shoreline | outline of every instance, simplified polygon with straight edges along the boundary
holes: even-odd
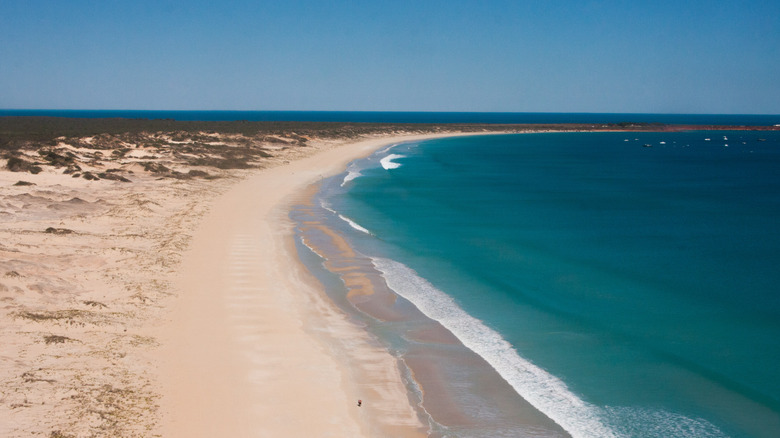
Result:
[[[329,207],[327,194],[332,190],[340,191],[340,180],[333,179],[294,208],[292,216],[297,225],[297,232],[301,240],[301,251],[312,256],[305,258],[308,268],[323,281],[332,301],[384,343],[398,360],[404,374],[410,377],[406,387],[416,404],[420,417],[427,418],[432,427],[430,436],[503,436],[508,433],[526,432],[548,437],[569,437],[569,433],[518,393],[484,356],[468,347],[442,323],[429,316],[394,285],[389,284],[387,274],[378,268],[374,258],[361,252],[346,230],[358,231],[356,237],[371,233]],[[327,277],[339,278],[331,283]]]
[[[10,438],[28,436],[160,436],[162,428],[170,430],[170,399],[164,396],[164,356],[172,319],[184,294],[176,287],[183,261],[204,220],[224,196],[256,175],[278,171],[286,166],[353,142],[384,144],[395,137],[384,131],[357,135],[346,129],[307,137],[290,132],[260,132],[253,135],[211,132],[137,132],[54,138],[5,143],[0,153],[0,256],[0,345],[0,435]],[[193,400],[223,397],[212,401],[226,420],[233,409],[243,409],[241,384],[229,391],[199,394],[197,379],[189,393]],[[219,324],[203,330],[204,338],[190,337],[193,351],[226,333]],[[235,372],[216,373],[215,378],[236,383]],[[225,316],[223,306],[217,306],[213,316]],[[184,364],[202,370],[198,360]],[[321,175],[312,173],[306,177],[315,182]],[[275,397],[262,401],[272,407]],[[296,410],[306,401],[295,400]],[[400,132],[396,136],[420,133]]]
[[[341,172],[349,162],[396,142],[457,135],[458,134],[383,137],[348,143],[250,176],[215,201],[209,214],[200,225],[183,260],[177,285],[180,297],[164,337],[162,379],[166,394],[162,401],[163,417],[170,419],[163,427],[164,436],[329,436],[425,436],[427,428],[412,409],[395,360],[364,331],[347,320],[318,289],[295,253],[292,223],[287,214],[292,202],[299,202],[313,184],[324,177]],[[333,353],[349,351],[351,361],[363,361],[363,369],[373,369],[360,376]],[[355,402],[362,397],[366,402],[359,409]]]
[[[416,406],[420,417],[425,418],[431,426],[430,437],[457,436],[503,436],[509,431],[527,431],[549,437],[570,437],[566,431],[517,393],[484,357],[473,351],[439,322],[427,316],[415,305],[389,286],[386,275],[377,269],[372,258],[356,251],[346,235],[333,221],[342,221],[307,199],[293,210],[304,252],[312,254],[306,261],[307,267],[319,277],[337,276],[341,282],[326,285],[326,292],[333,302],[374,336],[398,359],[403,375],[408,376],[407,389]]]
[[[347,321],[325,296],[319,281],[307,272],[296,252],[292,221],[286,209],[310,196],[326,173],[317,169],[326,164],[337,174],[350,162],[396,141],[464,135],[515,134],[522,132],[460,132],[384,131],[357,135],[345,129],[342,137],[272,133],[247,135],[210,132],[162,132],[65,138],[41,144],[31,140],[0,155],[0,216],[3,220],[0,268],[0,334],[4,348],[0,363],[0,435],[14,437],[35,435],[154,436],[178,436],[184,428],[197,437],[223,431],[251,435],[253,422],[273,416],[267,423],[281,431],[293,426],[274,419],[279,411],[287,423],[296,423],[327,406],[345,429],[364,435],[417,436],[428,427],[409,406],[419,401],[398,383],[409,372],[359,324]],[[283,327],[326,364],[318,374],[330,383],[295,392],[280,379],[278,391],[259,397],[251,387],[265,376],[256,370],[278,371],[286,364],[270,360],[276,347],[252,348],[259,338],[276,339]],[[278,282],[262,291],[295,290],[295,299],[260,302],[249,295],[256,290],[256,262],[290,275],[273,277]],[[257,195],[277,196],[259,222],[246,221],[260,210],[245,201]],[[210,222],[216,237],[245,228],[251,231],[222,240],[203,234],[207,219],[215,215],[229,218]],[[261,327],[251,306],[264,307],[268,323]],[[182,410],[172,409],[171,392],[181,390]],[[252,235],[255,223],[266,224],[264,240]],[[201,266],[188,260],[198,240]],[[297,396],[326,387],[326,398]],[[420,338],[443,341],[438,332],[420,331]],[[209,290],[234,290],[234,295],[209,296]],[[301,375],[318,376],[303,360]],[[360,343],[362,356],[349,356],[355,343]],[[261,176],[269,173],[280,177],[260,184]],[[280,308],[294,313],[294,318],[274,314]],[[257,253],[256,248],[266,247],[277,256]],[[192,415],[172,419],[171,413],[187,411]],[[358,411],[354,404],[359,397],[367,403]],[[390,411],[386,425],[374,422]],[[173,321],[183,321],[188,325],[173,329]],[[390,421],[402,425],[400,429],[388,429]],[[208,425],[214,418],[223,420],[212,428]],[[379,369],[373,376],[360,370]],[[356,382],[373,381],[373,388]],[[178,307],[187,298],[189,308]],[[326,413],[311,421],[324,421]]]
[[[463,219],[463,211],[472,205],[478,205],[478,199],[466,198],[466,204],[453,201],[454,206],[444,217],[431,212],[426,216],[425,208],[431,206],[431,210],[438,210],[440,204],[444,210],[452,198],[427,196],[429,187],[437,187],[446,193],[447,189],[453,196],[458,196],[457,188],[463,187],[447,178],[439,179],[432,176],[432,169],[437,169],[441,175],[449,175],[452,169],[471,169],[472,167],[483,170],[483,173],[476,173],[476,178],[460,178],[458,182],[479,179],[478,176],[484,175],[484,169],[493,169],[475,159],[474,155],[480,154],[482,150],[476,142],[471,150],[441,147],[441,148],[430,147],[434,151],[428,155],[420,152],[421,158],[412,161],[417,156],[413,146],[408,148],[401,147],[376,155],[350,166],[350,175],[343,179],[345,183],[355,175],[362,174],[365,179],[363,185],[355,186],[355,189],[348,194],[344,192],[348,189],[340,189],[341,176],[328,182],[314,204],[322,207],[318,222],[316,213],[303,213],[298,221],[303,229],[302,236],[309,239],[304,244],[325,260],[319,263],[325,265],[325,269],[341,276],[345,287],[333,287],[333,294],[340,305],[343,301],[380,321],[373,325],[378,329],[375,331],[393,347],[391,350],[397,356],[406,359],[410,352],[405,343],[398,341],[398,333],[392,331],[393,324],[402,317],[397,314],[409,307],[403,304],[383,304],[381,282],[389,285],[400,295],[407,298],[421,309],[426,309],[426,305],[431,303],[428,298],[434,291],[421,282],[410,281],[417,274],[400,263],[422,267],[420,272],[426,272],[432,276],[426,276],[443,290],[454,290],[453,296],[478,299],[482,297],[470,291],[479,291],[479,285],[476,288],[470,285],[460,290],[460,295],[455,295],[459,290],[453,278],[458,278],[457,272],[453,273],[453,269],[443,269],[433,263],[426,265],[426,256],[430,255],[430,260],[435,260],[440,256],[449,260],[450,252],[445,244],[439,245],[439,243],[451,242],[452,236],[461,237],[452,228],[449,233],[436,234],[433,229],[441,224],[448,223],[451,217],[454,224],[465,223],[472,226],[483,223],[484,215],[476,214],[472,220]],[[550,404],[539,404],[546,412],[552,413],[551,418],[554,418],[578,436],[617,436],[617,435],[632,435],[626,431],[649,430],[657,427],[667,432],[686,422],[701,430],[729,431],[729,422],[745,430],[756,430],[759,437],[774,429],[771,403],[764,399],[765,406],[756,406],[753,397],[755,394],[744,385],[741,391],[738,386],[729,388],[718,387],[719,382],[706,382],[708,376],[697,376],[698,379],[705,378],[694,386],[701,385],[700,392],[709,393],[719,389],[724,400],[734,404],[734,412],[752,411],[754,421],[764,423],[761,427],[752,424],[749,418],[738,414],[726,414],[722,412],[714,415],[708,409],[714,409],[703,402],[701,405],[690,404],[681,408],[677,397],[668,397],[669,411],[656,410],[638,403],[635,411],[627,409],[619,414],[611,410],[612,404],[592,405],[593,410],[584,398],[598,393],[591,386],[590,392],[582,391],[579,396],[571,389],[572,398],[556,397],[547,400]],[[728,137],[733,143],[731,148],[722,148],[728,145],[709,143],[711,134],[701,135],[692,132],[669,139],[665,134],[652,136],[657,144],[659,139],[670,142],[663,155],[655,156],[662,165],[666,163],[663,159],[672,156],[678,157],[690,151],[681,149],[679,154],[671,149],[674,143],[687,148],[688,142],[698,155],[691,155],[700,159],[706,157],[709,158],[713,152],[723,157],[724,163],[733,157],[745,156],[755,150],[757,156],[764,153],[767,158],[776,158],[771,144],[777,145],[777,136],[767,137],[766,140],[757,132],[743,137],[729,134]],[[412,370],[411,374],[417,382],[422,382],[425,403],[432,392],[445,392],[447,386],[455,386],[461,382],[476,381],[457,373],[458,378],[438,378],[441,374],[425,366],[426,357],[436,353],[430,346],[447,342],[435,333],[424,332],[422,337],[438,338],[421,342],[417,338],[409,342],[412,346],[425,345],[426,348],[411,352],[417,363],[405,361]],[[487,338],[481,333],[482,336],[473,336],[473,331],[459,330],[457,326],[446,324],[454,319],[451,312],[430,312],[431,319],[439,320],[484,357],[490,357],[490,352],[480,348],[483,345],[495,346],[495,342],[481,340]],[[436,414],[433,409],[426,409],[436,420],[446,425],[463,426],[462,416],[455,410],[439,410]],[[501,264],[477,265],[479,272],[468,271],[468,264],[473,263],[473,257],[470,254],[460,254],[457,271],[465,270],[475,276]],[[522,394],[530,394],[532,400],[538,403],[540,399],[533,396],[546,393],[532,387],[530,391],[522,384],[517,385],[513,375],[506,368],[498,368]],[[513,315],[507,312],[504,319],[497,318],[490,321],[494,306],[480,308],[479,306],[471,306],[481,311],[486,320],[499,324],[505,323],[504,328],[512,326],[508,318]],[[615,156],[620,156],[618,152],[623,149],[623,135],[620,134],[610,137],[612,141],[606,142],[604,149]],[[405,171],[394,172],[384,158],[409,154],[409,161],[404,163]],[[415,337],[408,335],[413,332],[408,327],[418,328],[417,321],[402,320],[401,337],[407,339]],[[621,399],[622,394],[630,394],[640,400],[646,390],[633,394],[631,388],[618,388],[620,391],[613,392],[615,399]],[[537,259],[541,262],[527,270],[544,272],[540,265],[544,265],[545,257],[539,257],[530,250],[526,259]],[[543,343],[548,337],[546,333],[555,333],[555,329],[540,330],[540,336],[531,342]],[[585,410],[567,409],[567,406],[577,406],[566,402],[584,400]],[[641,157],[641,160],[646,160],[647,155],[643,149],[636,149],[629,155],[631,158]],[[653,360],[643,365],[641,360],[635,362],[642,365],[636,368],[641,370],[653,370]],[[680,375],[687,375],[688,370],[676,370],[674,364],[663,363],[661,366],[680,372]],[[377,262],[372,265],[384,274],[384,280],[376,280],[377,273],[371,270],[372,261]],[[771,175],[767,168],[757,168],[757,173],[765,178]],[[350,239],[351,244],[341,244],[333,234],[341,234],[341,237]],[[419,227],[414,234],[408,230],[423,222],[423,218],[432,218]],[[600,387],[610,387],[609,372]],[[555,375],[571,377],[571,368]],[[575,352],[576,340],[565,340]],[[516,337],[514,339],[522,339],[520,332],[506,332]],[[381,258],[399,261],[395,267]],[[435,308],[440,308],[447,300],[437,300]],[[435,235],[437,239],[426,240],[426,232]],[[421,250],[430,242],[432,250],[428,252]],[[592,147],[601,141],[582,142]],[[474,191],[475,197],[484,196],[483,191]],[[566,150],[568,152],[579,146],[576,142]],[[543,152],[544,141],[535,146]],[[522,149],[522,141],[511,145]],[[590,376],[586,375],[581,381],[572,380],[577,385]],[[612,346],[607,342],[604,343],[606,352]],[[547,168],[545,166],[538,166],[540,174]],[[450,356],[447,360],[447,366],[454,362]],[[537,173],[532,181],[542,180]],[[533,183],[528,182],[528,179],[522,181],[533,188]],[[425,297],[413,292],[423,290]],[[450,157],[466,157],[461,160],[449,159]],[[753,369],[754,372],[764,372],[766,369]],[[451,422],[440,420],[441,417],[451,419]],[[363,257],[358,252],[363,252],[370,260]],[[426,379],[421,374],[426,374],[433,377]],[[542,197],[529,196],[529,199],[538,199]],[[567,392],[566,387],[562,386],[564,396]],[[566,259],[559,264],[566,267]],[[512,172],[513,169],[508,166],[506,172]],[[648,417],[639,419],[639,413]],[[403,248],[393,253],[393,248]],[[739,377],[734,376],[734,382],[739,381]],[[668,392],[676,395],[674,388]],[[464,434],[464,436],[476,436],[477,434]],[[457,385],[461,392],[464,385]],[[663,414],[656,420],[654,415]],[[543,322],[538,326],[547,327]],[[595,359],[588,363],[598,363]],[[685,400],[684,394],[678,398]],[[546,192],[538,190],[543,196]],[[592,422],[580,421],[593,419]],[[647,181],[656,181],[648,177]],[[623,223],[635,223],[629,220]],[[707,345],[703,339],[701,345]],[[557,351],[569,351],[565,348]],[[571,359],[564,357],[564,362]],[[526,325],[525,328],[537,326]],[[385,246],[383,241],[390,242]],[[695,136],[699,141],[693,141]],[[384,170],[378,166],[381,163]],[[766,182],[768,179],[758,179]],[[548,290],[546,287],[538,290]],[[508,233],[501,233],[502,237]],[[454,248],[452,252],[458,254]]]

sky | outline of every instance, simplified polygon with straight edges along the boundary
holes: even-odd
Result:
[[[0,109],[263,110],[564,112],[780,114],[780,3],[776,0],[637,0],[633,1],[417,0],[369,1],[323,0],[230,1],[4,0],[0,2]]]

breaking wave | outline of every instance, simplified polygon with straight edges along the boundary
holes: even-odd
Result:
[[[461,309],[451,297],[436,288],[410,268],[393,260],[372,257],[372,263],[382,274],[391,289],[411,302],[428,317],[440,323],[457,337],[467,347],[485,359],[515,390],[522,397],[566,430],[575,438],[616,438],[621,436],[603,422],[603,410],[582,400],[569,390],[564,382],[523,358],[517,352],[501,335]]]
[[[348,166],[347,170],[347,174],[344,178],[340,186],[344,187],[346,183],[355,179],[363,175],[362,174],[354,162]]]
[[[338,213],[338,217],[347,223],[353,228],[364,233],[369,235],[373,235],[369,230],[361,226],[352,220]]]
[[[395,169],[396,168],[401,167],[401,164],[392,161],[399,158],[403,158],[406,156],[395,154],[391,154],[379,160],[381,165],[385,170]]]

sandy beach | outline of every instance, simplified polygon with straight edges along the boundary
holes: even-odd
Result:
[[[342,146],[251,176],[217,200],[199,228],[182,265],[180,281],[181,301],[174,314],[169,341],[165,341],[167,395],[162,405],[171,412],[171,422],[165,436],[425,436],[426,427],[411,408],[395,359],[328,302],[296,258],[291,222],[287,216],[289,205],[303,198],[307,187],[323,177],[342,171],[348,162],[383,146],[421,136],[372,139]]]
[[[304,198],[320,178],[340,171],[350,161],[387,144],[435,135],[384,135],[354,140],[310,141],[305,148],[287,147],[282,143],[262,144],[267,152],[257,169],[239,170],[192,166],[193,158],[175,153],[176,147],[192,140],[171,138],[144,138],[133,144],[113,138],[86,138],[19,155],[27,163],[49,150],[56,158],[37,172],[10,171],[10,159],[0,163],[1,207],[0,311],[0,435],[9,437],[154,436],[424,436],[427,429],[411,406],[394,358],[331,304],[297,259],[287,208]],[[236,139],[216,136],[212,144],[223,147]],[[60,156],[70,160],[59,166]]]
[[[144,171],[141,162],[174,162],[160,149],[139,144],[121,158],[114,158],[110,148],[98,148],[89,137],[80,144],[60,144],[40,150],[70,152],[68,168],[80,167],[78,174],[58,166],[43,165],[37,174],[9,171],[6,159],[0,161],[0,346],[0,437],[38,436],[152,436],[161,420],[158,405],[161,393],[156,372],[160,330],[176,297],[171,281],[198,221],[207,210],[209,202],[237,182],[241,172],[223,172],[218,180],[164,178],[158,173]],[[126,175],[127,182],[116,179],[73,177],[100,173],[109,169],[119,169],[111,175]],[[25,150],[19,155],[31,161],[39,154],[37,150]]]

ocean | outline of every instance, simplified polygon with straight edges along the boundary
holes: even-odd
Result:
[[[350,165],[345,173],[323,181],[313,203],[293,208],[301,259],[325,286],[332,299],[398,357],[407,379],[410,395],[435,437],[532,436],[615,437],[780,437],[780,227],[780,132],[738,131],[668,132],[551,133],[454,137],[393,145]]]
[[[534,123],[622,123],[620,122],[713,125],[770,126],[780,123],[780,115],[716,114],[667,114],[575,113],[451,112],[362,111],[227,111],[139,110],[68,110],[46,109],[0,109],[0,116],[37,116],[83,118],[167,119],[193,121],[290,121],[368,123],[485,123],[489,124]]]

